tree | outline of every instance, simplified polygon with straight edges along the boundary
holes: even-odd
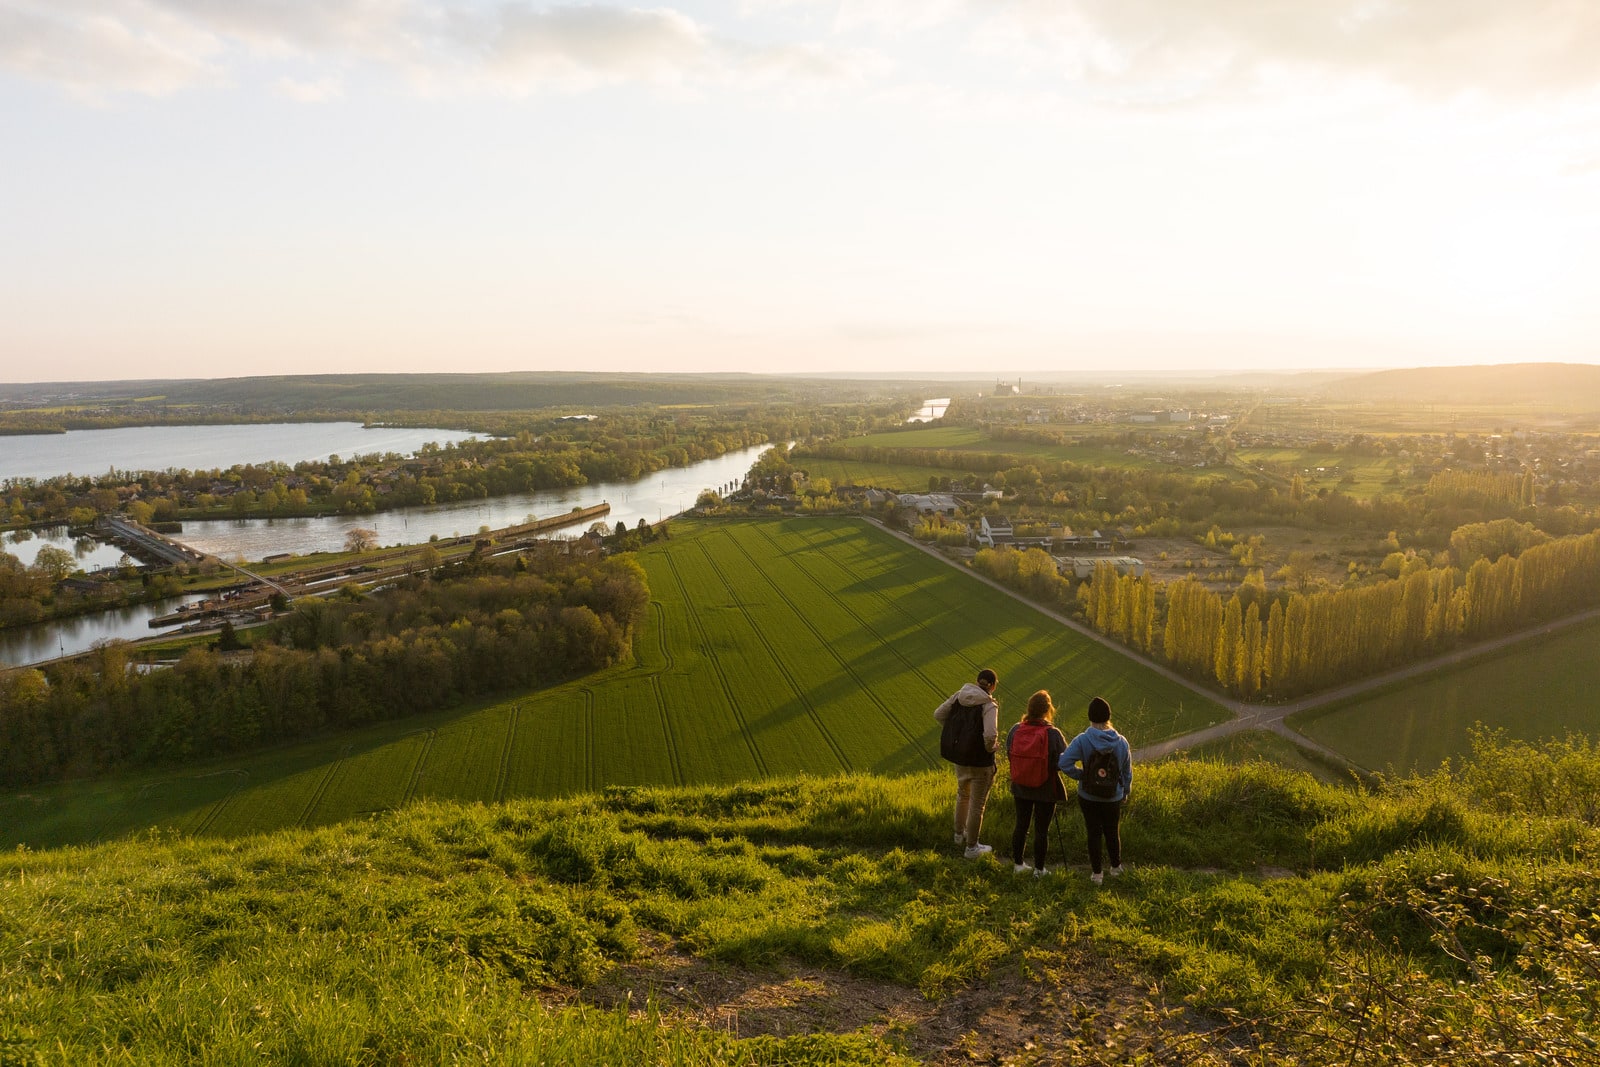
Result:
[[[347,530],[345,540],[345,551],[359,553],[375,548],[377,544],[377,532],[373,528],[353,527]]]
[[[66,550],[54,545],[43,545],[37,552],[33,565],[37,571],[54,581],[59,581],[70,575],[76,568],[73,555]]]

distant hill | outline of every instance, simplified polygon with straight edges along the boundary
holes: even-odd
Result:
[[[1328,400],[1359,401],[1402,401],[1475,405],[1538,405],[1569,414],[1600,411],[1600,366],[1586,364],[1532,363],[1472,366],[1434,367],[1388,370],[1353,376],[1327,383],[1320,392]]]
[[[64,405],[85,406],[121,404],[164,405],[231,405],[245,412],[454,410],[461,411],[538,409],[646,404],[660,406],[795,401],[807,402],[890,393],[916,392],[915,383],[856,380],[847,383],[771,375],[729,374],[667,374],[576,372],[513,372],[509,373],[296,375],[206,379],[0,385],[0,404],[21,407]]]

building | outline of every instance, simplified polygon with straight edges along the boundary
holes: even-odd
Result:
[[[958,500],[950,493],[930,493],[928,494],[900,494],[897,499],[898,506],[913,510],[918,514],[925,517],[940,515],[951,518],[955,517],[960,505]]]
[[[1142,576],[1144,572],[1144,562],[1138,558],[1127,556],[1095,556],[1091,557],[1069,556],[1053,556],[1059,573],[1079,579],[1091,578],[1097,565],[1108,564],[1115,567],[1118,575]]]
[[[979,527],[975,539],[979,543],[992,548],[1002,544],[1010,544],[1013,540],[1013,526],[1009,519],[1003,516],[993,516],[985,515],[980,517]]]

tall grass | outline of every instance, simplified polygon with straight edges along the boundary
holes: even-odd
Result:
[[[1085,951],[1210,1013],[1285,1062],[1317,1063],[1314,1034],[1348,1052],[1360,1038],[1334,1002],[1339,989],[1374,988],[1380,975],[1412,974],[1406,994],[1425,998],[1395,1016],[1388,1041],[1422,1041],[1418,1020],[1453,1018],[1455,1049],[1484,1047],[1472,1006],[1503,1015],[1519,1003],[1544,1004],[1582,1038],[1583,943],[1600,903],[1591,859],[1600,840],[1592,821],[1519,809],[1509,784],[1489,798],[1464,796],[1443,776],[1362,794],[1278,768],[1179,762],[1140,769],[1125,820],[1126,877],[1094,888],[1077,866],[1083,842],[1075,811],[1063,809],[1055,879],[1017,878],[1006,860],[963,861],[950,844],[951,777],[939,772],[896,778],[800,778],[701,788],[635,787],[499,806],[424,803],[363,821],[220,842],[153,834],[103,846],[0,856],[0,1063],[817,1063],[909,1063],[896,1031],[818,1032],[780,1041],[703,1031],[642,1001],[633,1013],[559,1006],[549,991],[582,988],[666,941],[729,967],[761,969],[793,962],[919,989],[935,1001],[985,980],[1026,981],[1025,958]],[[984,834],[1004,854],[1014,814],[1001,780]],[[1570,918],[1540,925],[1541,905]]]

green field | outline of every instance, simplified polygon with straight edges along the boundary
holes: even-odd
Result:
[[[1002,718],[1014,722],[1031,690],[1050,688],[1070,730],[1092,694],[1111,701],[1119,726],[1138,743],[1170,737],[1226,718],[1223,709],[864,522],[850,519],[801,518],[674,526],[674,537],[640,553],[653,592],[649,621],[635,637],[635,662],[510,700],[381,726],[228,763],[42,789],[0,799],[0,846],[50,845],[105,838],[152,825],[217,836],[328,823],[427,797],[489,802],[516,796],[556,796],[618,784],[726,783],[770,775],[911,772],[938,766],[933,707],[983,665],[1000,672]]]
[[[1329,450],[1316,450],[1282,447],[1248,447],[1237,450],[1235,459],[1238,466],[1247,470],[1258,464],[1263,464],[1268,472],[1288,477],[1301,472],[1310,490],[1321,488],[1337,489],[1353,496],[1368,497],[1381,493],[1400,493],[1405,487],[1425,483],[1427,479],[1411,473],[1411,462],[1391,455],[1373,456],[1350,455]],[[1354,480],[1346,483],[1346,476]]]
[[[1302,748],[1287,738],[1267,730],[1243,730],[1181,751],[1169,757],[1232,764],[1264,762],[1295,771],[1305,772],[1328,784],[1349,785],[1353,780],[1352,772],[1310,750]]]
[[[849,484],[908,492],[927,492],[930,475],[960,480],[971,476],[972,472],[949,468],[857,461],[807,456],[796,460],[796,465],[815,477],[827,477],[836,487]]]
[[[1600,623],[1589,623],[1555,634],[1534,638],[1466,665],[1407,681],[1372,694],[1291,718],[1299,730],[1371,770],[1428,771],[1468,751],[1470,730],[1477,723],[1505,731],[1510,738],[1529,740],[1600,732],[1600,707],[1594,696],[1600,689],[1600,659],[1593,654],[1600,639]]]
[[[1044,441],[994,439],[976,427],[953,425],[868,435],[844,440],[843,445],[883,448],[919,449],[1005,454],[1028,459],[1063,461],[1096,468],[1170,470],[1172,465],[1157,457],[1129,454],[1126,446],[1099,444],[1055,444]],[[1042,428],[1070,435],[1076,432],[1088,436],[1103,436],[1110,432],[1124,432],[1134,427],[1096,424],[1079,427],[1050,426]],[[1141,439],[1153,443],[1161,433],[1174,431],[1164,427],[1156,428],[1138,427]],[[1243,476],[1224,467],[1205,472],[1212,476],[1235,478]],[[928,471],[924,470],[921,484],[925,486]],[[806,459],[801,464],[808,466],[813,461]]]

